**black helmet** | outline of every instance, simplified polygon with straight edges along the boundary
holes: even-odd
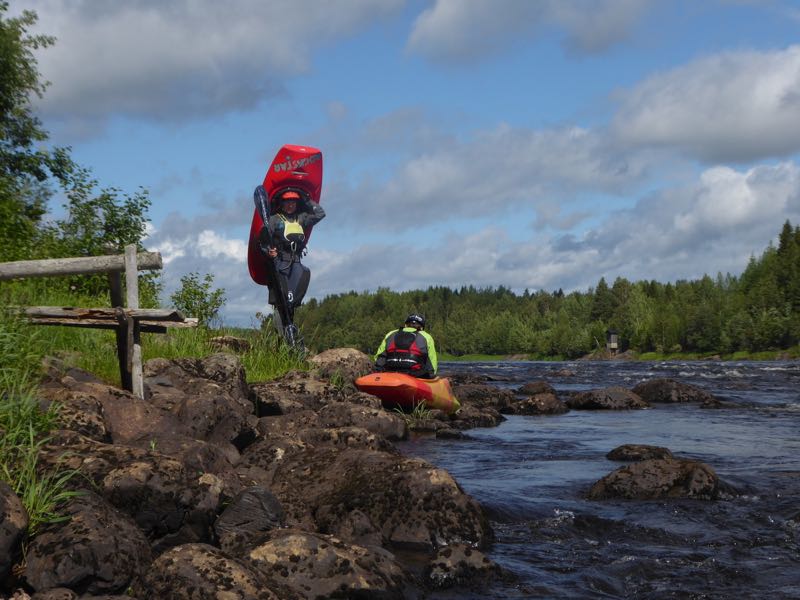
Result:
[[[416,327],[420,329],[424,329],[425,325],[425,318],[421,315],[417,313],[411,313],[406,319],[404,324],[407,325]]]

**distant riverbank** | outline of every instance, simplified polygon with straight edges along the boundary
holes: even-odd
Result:
[[[754,352],[740,351],[732,353],[715,352],[703,353],[688,352],[668,353],[649,352],[641,353],[630,350],[616,354],[612,354],[604,350],[586,355],[574,360],[629,360],[652,361],[676,361],[699,360],[734,361],[800,360],[800,345],[787,349],[760,351]],[[570,360],[562,356],[540,356],[532,354],[495,355],[479,354],[471,354],[459,356],[452,355],[444,352],[439,352],[439,360],[451,362],[488,362],[525,360],[544,361],[559,361]]]

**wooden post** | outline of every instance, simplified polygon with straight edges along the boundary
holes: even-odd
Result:
[[[121,276],[119,272],[109,272],[108,276],[111,304],[112,308],[117,309],[117,320],[118,324],[115,330],[118,360],[120,372],[120,378],[123,389],[133,392],[131,373],[129,366],[129,361],[127,341],[127,320],[123,310],[124,306],[122,292]]]
[[[139,325],[137,319],[130,319],[128,330],[128,348],[130,352],[132,391],[139,398],[144,399],[143,369],[142,362],[142,354]],[[125,270],[127,303],[129,309],[139,309],[138,278],[136,245],[127,245],[125,249]]]

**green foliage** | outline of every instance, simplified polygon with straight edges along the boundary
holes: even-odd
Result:
[[[28,534],[32,535],[44,524],[64,519],[57,513],[57,506],[75,494],[67,490],[66,483],[74,476],[74,472],[57,470],[42,473],[38,466],[41,447],[47,440],[47,434],[56,424],[58,406],[52,403],[46,413],[40,410],[34,391],[42,355],[43,339],[29,331],[29,327],[5,314],[0,314],[0,479],[6,481],[20,498],[29,516]]]
[[[418,402],[410,412],[403,411],[401,408],[395,408],[394,411],[403,418],[408,426],[413,428],[418,421],[428,421],[433,419],[433,412],[428,408],[424,402]]]
[[[171,300],[175,307],[189,317],[196,317],[201,325],[208,326],[217,320],[219,312],[225,302],[225,289],[212,289],[213,279],[212,274],[206,274],[201,282],[198,273],[193,272],[180,278],[180,288],[171,295]]]

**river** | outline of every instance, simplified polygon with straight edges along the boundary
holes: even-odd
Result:
[[[800,598],[800,362],[723,362],[701,361],[673,362],[523,362],[443,363],[442,374],[469,373],[493,376],[491,384],[514,390],[525,382],[545,380],[559,392],[594,389],[617,385],[629,388],[654,377],[668,377],[707,389],[730,406],[722,409],[704,409],[695,404],[661,405],[642,411],[573,411],[559,416],[509,416],[499,427],[467,430],[466,439],[449,440],[420,436],[400,445],[404,453],[426,459],[447,471],[487,510],[496,538],[486,555],[515,576],[514,581],[497,581],[487,590],[436,593],[435,599],[498,598],[705,598]],[[739,492],[732,497],[715,501],[685,500],[653,501],[588,501],[583,497],[592,483],[622,465],[604,457],[611,449],[626,443],[666,446],[677,456],[704,461]]]

